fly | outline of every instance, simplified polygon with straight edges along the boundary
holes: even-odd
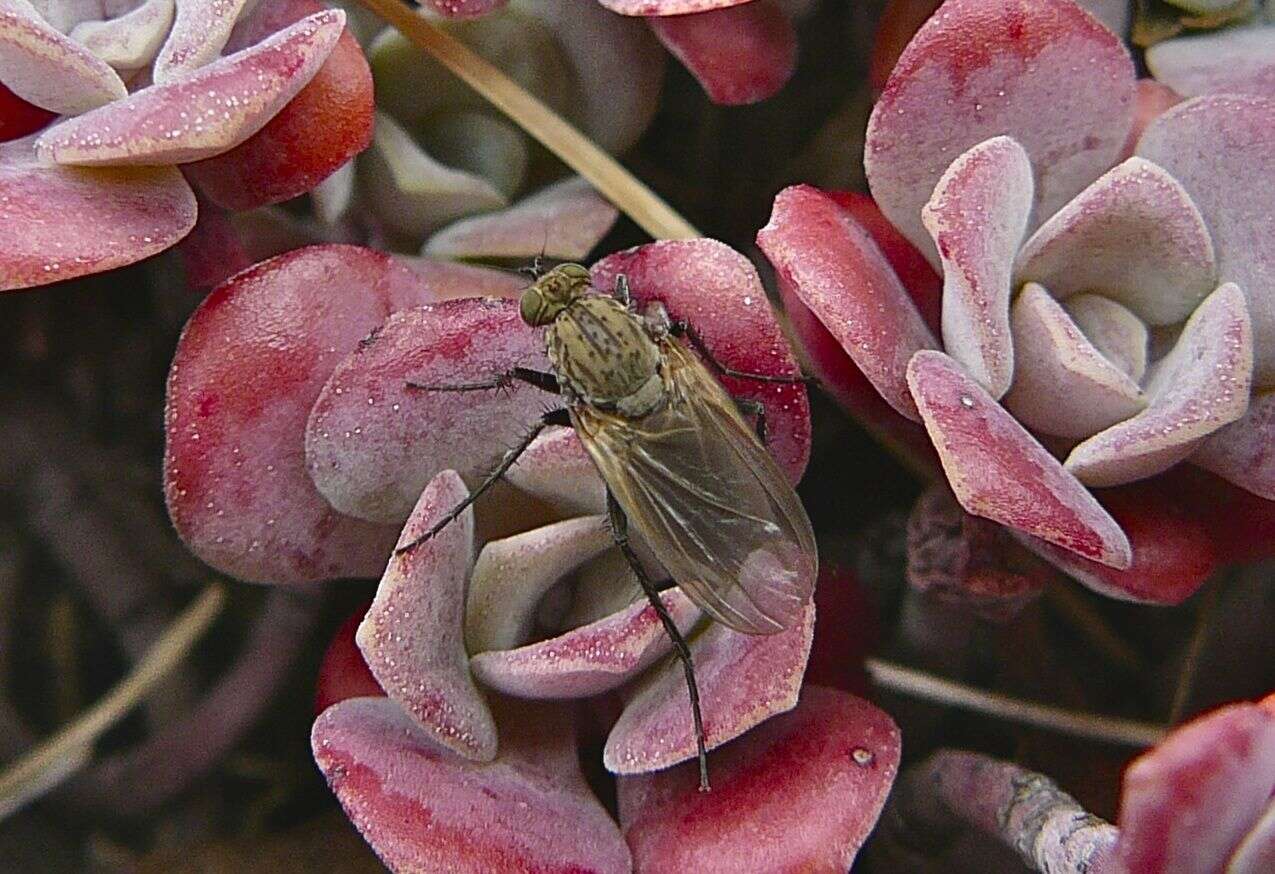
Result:
[[[631,519],[683,592],[713,619],[745,634],[774,634],[794,625],[813,593],[818,560],[811,524],[792,486],[764,447],[764,417],[759,416],[757,434],[740,414],[741,405],[760,414],[760,406],[735,402],[696,355],[675,339],[681,333],[724,375],[770,382],[794,383],[801,379],[741,373],[718,365],[691,328],[672,323],[659,305],[640,315],[631,306],[626,277],[619,276],[611,296],[593,291],[587,268],[567,262],[540,276],[520,297],[520,315],[528,325],[546,328],[546,349],[553,373],[519,367],[486,381],[446,386],[413,386],[429,390],[481,391],[522,381],[562,397],[566,406],[546,413],[464,502],[444,515],[431,530],[395,551],[411,550],[455,519],[515,463],[543,429],[551,425],[573,426],[606,484],[608,517],[616,541],[672,641],[685,672],[697,744],[701,789],[708,789],[707,759],[698,690],[689,647],[665,608],[657,586],[638,559],[627,537]]]

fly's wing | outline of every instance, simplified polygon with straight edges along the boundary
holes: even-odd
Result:
[[[619,503],[683,591],[716,620],[744,633],[773,634],[795,623],[813,592],[817,569],[815,543],[808,516],[784,475],[739,414],[732,399],[697,359],[671,339],[663,344],[670,388],[669,404],[655,413],[632,420],[586,406],[571,410],[577,431]]]

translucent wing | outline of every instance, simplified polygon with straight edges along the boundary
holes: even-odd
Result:
[[[694,356],[671,339],[663,343],[670,402],[662,409],[636,420],[583,405],[571,410],[577,432],[624,511],[683,590],[713,618],[733,628],[751,634],[775,633],[795,623],[813,592],[817,570],[816,546],[808,517],[790,484],[740,415],[732,399]]]

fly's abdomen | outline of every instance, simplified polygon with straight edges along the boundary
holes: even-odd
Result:
[[[616,300],[599,296],[588,296],[575,301],[560,314],[547,331],[547,351],[560,378],[581,399],[596,406],[618,410],[629,417],[643,415],[660,403],[663,393],[659,370],[660,352],[639,318]]]

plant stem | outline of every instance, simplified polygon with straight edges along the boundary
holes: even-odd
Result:
[[[1093,714],[1078,713],[1022,700],[968,686],[876,658],[869,658],[865,666],[873,681],[882,687],[898,693],[1056,732],[1107,743],[1143,748],[1156,745],[1168,731],[1157,725]]]
[[[702,236],[695,228],[658,196],[588,138],[497,68],[452,36],[440,30],[399,0],[359,0],[364,6],[401,32],[408,40],[428,53],[594,186],[597,190],[655,239],[687,239]]]
[[[172,624],[136,665],[133,671],[79,718],[36,747],[0,775],[0,817],[10,814],[54,787],[72,774],[88,760],[92,745],[99,737],[127,714],[149,690],[183,659],[197,639],[204,633],[220,611],[225,595],[219,586],[209,586]]]

